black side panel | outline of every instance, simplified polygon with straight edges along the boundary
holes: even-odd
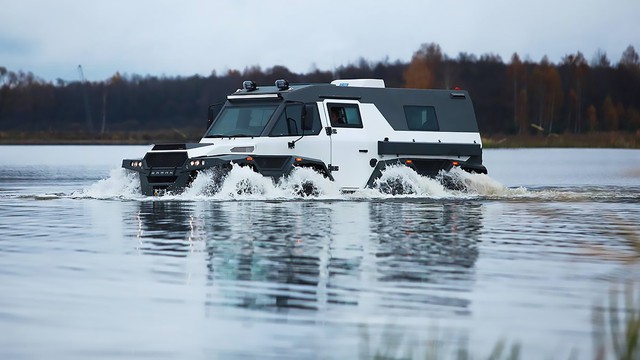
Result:
[[[291,157],[289,156],[254,156],[254,160],[258,167],[262,169],[275,170],[279,170],[283,168],[289,161]]]
[[[479,144],[462,144],[440,143],[426,143],[400,142],[378,141],[378,155],[425,155],[444,156],[448,155],[453,156],[476,156],[481,155],[482,150]]]

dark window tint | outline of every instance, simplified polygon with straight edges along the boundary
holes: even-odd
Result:
[[[302,104],[287,104],[280,115],[276,123],[270,132],[270,136],[293,136],[302,135],[302,121],[301,117],[303,106]],[[311,106],[312,110],[307,112],[307,122],[311,122],[312,128],[310,129],[304,130],[304,135],[317,135],[321,130],[321,125],[317,109],[317,106]]]
[[[278,105],[269,105],[257,106],[247,106],[237,107],[229,106],[224,108],[207,133],[207,137],[246,136],[259,136],[272,115],[276,109]]]
[[[361,128],[363,127],[358,105],[356,104],[331,104],[331,103],[327,105],[329,113],[330,118],[331,126],[336,127],[348,127]]]
[[[435,108],[431,106],[404,106],[405,115],[406,119],[409,130],[426,131],[439,131],[439,127],[436,115]]]

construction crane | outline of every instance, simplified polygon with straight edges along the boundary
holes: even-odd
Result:
[[[93,127],[93,123],[90,110],[87,91],[86,80],[83,72],[82,65],[78,65],[78,71],[80,76],[82,87],[82,92],[84,104],[86,120],[87,124],[87,131],[92,134],[94,130]]]

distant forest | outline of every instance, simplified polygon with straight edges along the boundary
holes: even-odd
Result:
[[[254,65],[241,71],[231,70],[221,75],[181,77],[164,77],[115,74],[106,80],[95,82],[58,80],[54,82],[43,81],[30,72],[13,71],[0,66],[0,132],[8,133],[21,132],[74,132],[96,135],[114,132],[137,132],[164,130],[183,132],[204,131],[208,104],[224,101],[225,96],[239,88],[243,80],[252,80],[261,85],[273,84],[276,79],[286,79],[291,83],[326,83],[335,79],[366,78],[384,79],[388,87],[464,89],[470,92],[483,135],[540,133],[549,134],[618,131],[636,132],[640,130],[640,59],[634,47],[630,45],[615,64],[600,50],[588,61],[581,52],[566,55],[556,65],[544,57],[538,62],[521,58],[516,52],[506,63],[499,55],[487,54],[479,56],[463,52],[454,58],[447,56],[436,43],[421,45],[409,63],[384,61],[370,62],[364,59],[331,71],[316,70],[305,74],[294,74],[282,65],[264,69]]]

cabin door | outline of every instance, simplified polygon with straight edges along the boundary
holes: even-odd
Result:
[[[371,156],[368,146],[372,141],[367,141],[366,130],[361,114],[360,104],[354,100],[332,100],[324,100],[325,114],[328,126],[331,130],[330,140],[331,152],[331,173],[341,190],[355,190],[363,188],[371,175],[372,169],[369,163]]]

